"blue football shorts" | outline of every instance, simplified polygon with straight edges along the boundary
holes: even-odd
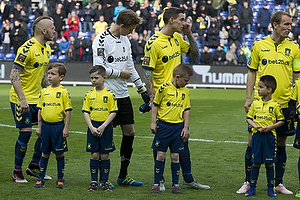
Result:
[[[291,119],[291,115],[289,109],[287,108],[282,108],[283,113],[285,118],[284,124],[278,128],[276,130],[277,136],[281,137],[290,136],[294,135],[295,134],[294,125],[294,121],[295,120]]]
[[[254,163],[274,163],[277,161],[276,156],[276,140],[275,136],[271,133],[264,133],[256,132],[252,137],[252,144],[251,151],[252,157],[251,162]]]
[[[94,152],[107,153],[112,152],[116,150],[115,145],[113,141],[113,125],[111,122],[105,129],[101,137],[97,137],[92,134],[89,128],[88,127],[87,134],[87,142],[86,151],[89,152]],[[98,127],[102,125],[104,123],[102,122],[92,121],[92,125],[95,127]]]
[[[52,151],[53,153],[58,154],[68,151],[67,142],[66,138],[63,138],[63,136],[64,122],[62,121],[54,123],[51,123],[43,121],[42,123],[41,132],[41,149],[43,153],[47,153]]]
[[[21,108],[19,104],[17,104],[10,102],[11,106],[11,108],[14,118],[16,126],[16,128],[32,127],[32,125],[37,125],[38,119],[38,109],[36,106],[36,104],[29,104],[29,112],[25,114],[22,114],[21,112]]]
[[[130,98],[131,97],[127,97],[118,99],[117,100],[118,111],[116,116],[113,121],[113,127],[115,127],[118,125],[134,124],[134,118],[132,104]]]
[[[169,123],[159,120],[157,124],[157,132],[153,140],[152,147],[153,149],[164,152],[167,152],[168,146],[170,150],[170,151],[174,153],[179,153],[184,152],[184,143],[180,135],[184,125],[183,123],[173,124],[175,123]]]

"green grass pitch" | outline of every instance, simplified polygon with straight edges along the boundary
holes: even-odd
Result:
[[[246,115],[243,108],[245,97],[245,90],[201,89],[190,89],[190,95],[192,108],[190,112],[190,146],[193,176],[201,183],[210,185],[211,190],[199,190],[183,189],[183,195],[176,195],[171,193],[171,180],[170,159],[167,155],[165,174],[166,182],[166,191],[159,194],[151,194],[151,189],[153,182],[153,161],[151,145],[153,136],[150,130],[151,113],[140,114],[138,108],[143,102],[141,98],[137,93],[135,88],[128,88],[135,112],[135,125],[136,137],[134,141],[134,149],[132,158],[129,168],[129,175],[137,180],[141,181],[145,184],[140,187],[118,186],[116,182],[120,165],[119,150],[121,139],[121,131],[119,127],[114,130],[114,139],[117,150],[110,154],[111,162],[110,180],[116,187],[112,192],[105,192],[101,190],[91,192],[86,191],[90,183],[89,164],[90,154],[85,152],[86,138],[85,134],[87,127],[81,111],[84,94],[93,87],[88,86],[66,87],[70,92],[73,106],[68,143],[69,151],[65,153],[66,162],[65,171],[65,180],[66,188],[62,190],[56,188],[56,163],[55,156],[51,154],[47,170],[47,174],[53,177],[53,180],[46,181],[46,187],[41,189],[33,188],[36,179],[23,174],[30,183],[24,184],[17,184],[11,180],[14,164],[14,147],[19,131],[15,128],[8,98],[10,85],[0,85],[0,153],[0,199],[125,199],[133,199],[137,200],[152,199],[196,199],[213,200],[218,199],[223,200],[242,199],[247,198],[242,194],[235,193],[244,181],[244,156],[247,138],[247,127],[245,119]],[[288,158],[284,181],[285,186],[294,192],[299,186],[297,167],[299,151],[291,146],[295,137],[289,137],[287,151]],[[250,199],[268,199],[266,188],[267,183],[264,166],[262,166],[258,182],[256,195]],[[29,143],[27,153],[23,165],[23,170],[27,167],[31,159],[34,143],[37,136],[33,133]],[[278,194],[278,199],[295,199],[294,195]],[[180,174],[180,185],[183,178]]]

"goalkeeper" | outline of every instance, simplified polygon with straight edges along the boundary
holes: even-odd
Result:
[[[298,122],[297,124],[296,131],[296,135],[293,146],[294,147],[298,149],[300,149],[300,125],[299,112],[296,112],[296,104],[300,105],[299,104],[300,100],[300,79],[297,79],[295,82],[293,87],[292,90],[291,98],[289,102],[289,109],[291,113],[292,118],[294,118],[294,120]],[[298,165],[298,169],[299,185],[300,185],[300,157],[299,155]],[[295,196],[298,197],[300,197],[300,187],[299,188],[296,192]]]

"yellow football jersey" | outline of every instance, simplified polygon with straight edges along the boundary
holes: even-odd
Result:
[[[153,71],[152,75],[155,91],[156,92],[160,85],[167,82],[172,80],[173,74],[173,70],[177,65],[181,63],[181,53],[187,54],[190,46],[188,42],[184,41],[182,37],[179,33],[175,32],[173,36],[169,36],[165,35],[160,32],[155,33],[147,42],[145,46],[145,51],[144,49],[145,54],[142,66],[144,69],[148,69]]]
[[[90,114],[90,116],[91,120],[100,122],[104,122],[107,118],[111,112],[117,112],[118,108],[117,107],[117,102],[115,96],[109,89],[105,87],[102,91],[98,92],[97,92],[95,88],[89,91],[85,96],[84,103],[83,102],[82,112],[86,112]]]
[[[260,99],[254,101],[251,105],[251,106],[247,115],[247,118],[252,119],[254,123],[258,126],[265,127],[274,124],[279,121],[284,121],[284,119],[285,119],[280,106],[278,102],[273,99],[267,102],[263,102],[262,98],[258,98]],[[254,134],[258,131],[254,128],[252,128],[252,134]],[[276,135],[276,130],[274,129],[270,131],[272,132],[275,137]]]
[[[51,86],[49,86],[41,91],[41,93],[39,101],[37,105],[37,107],[41,109],[41,115],[43,120],[47,122],[51,122],[52,123],[62,121],[65,119],[66,111],[68,111],[72,110],[72,108],[70,96],[68,91],[61,85],[58,87],[54,88]]]
[[[293,72],[300,72],[300,56],[299,45],[290,39],[286,38],[281,44],[277,45],[275,41],[270,38],[270,36],[267,36],[255,42],[252,51],[248,65],[248,69],[257,71],[255,87],[255,99],[259,98],[257,90],[258,86],[258,82],[261,76],[266,75],[270,75],[274,76],[277,82],[277,87],[272,97],[280,104],[282,108],[288,108],[288,102],[290,98],[291,94],[291,89],[293,81]]]
[[[48,64],[50,59],[51,49],[47,43],[45,46],[41,45],[34,37],[27,41],[18,49],[16,57],[14,61],[14,65],[20,66],[23,70],[20,74],[22,89],[26,98],[28,104],[37,104],[39,96],[41,86],[41,82]],[[10,91],[10,102],[19,104],[19,99],[13,87],[12,87]]]
[[[155,106],[159,106],[158,107],[157,119],[167,122],[172,123],[180,123],[184,121],[183,117],[183,113],[185,110],[189,110],[191,106],[190,105],[189,90],[186,88],[177,88],[169,81],[168,83],[162,84],[156,93],[155,98],[153,102]]]

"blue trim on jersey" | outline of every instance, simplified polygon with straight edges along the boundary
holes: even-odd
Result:
[[[113,110],[115,111],[111,111],[110,113],[118,113],[118,110]]]
[[[191,110],[190,109],[192,108],[188,108],[183,111]]]
[[[83,113],[87,113],[89,114],[91,113],[85,110],[82,110]]]
[[[258,69],[253,69],[248,66],[247,65],[247,69],[250,70],[254,71],[258,71]]]
[[[22,68],[23,70],[24,68],[25,67],[15,62],[13,64],[18,66]]]
[[[153,102],[153,106],[154,105],[158,107],[159,105]]]
[[[42,124],[43,123],[47,125],[57,125],[64,124],[64,121],[63,120],[58,122],[49,122],[42,120]]]
[[[150,67],[147,67],[142,65],[143,70],[144,69],[147,69],[153,71],[154,71],[154,69]]]
[[[70,108],[64,111],[68,112],[66,111],[72,111],[74,109]]]

